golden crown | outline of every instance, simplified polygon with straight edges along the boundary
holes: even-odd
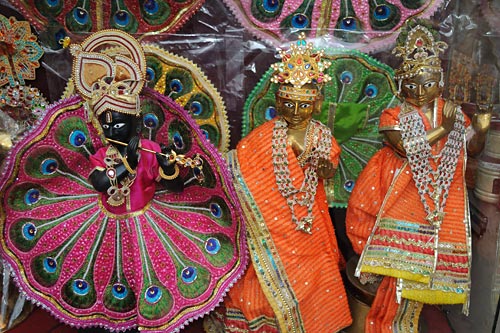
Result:
[[[140,114],[140,100],[139,95],[145,83],[146,61],[143,49],[139,42],[132,36],[122,31],[114,29],[110,29],[97,32],[88,37],[81,45],[71,44],[69,49],[74,57],[72,76],[76,88],[82,97],[87,100],[96,116],[107,110],[111,110],[136,116]]]
[[[399,68],[395,71],[395,79],[399,80],[413,77],[422,72],[436,73],[440,73],[443,71],[441,67],[441,61],[438,55],[447,48],[447,44],[444,42],[435,40],[431,32],[425,27],[421,25],[417,25],[409,31],[405,44],[402,46],[397,46],[392,50],[395,55],[403,58],[403,62]]]
[[[290,84],[296,88],[300,88],[306,84],[311,83],[320,86],[331,80],[330,76],[324,72],[332,63],[328,61],[322,61],[321,59],[324,54],[323,50],[313,52],[313,44],[305,42],[305,34],[301,33],[297,42],[290,45],[289,51],[281,50],[280,53],[282,61],[271,66],[275,71],[271,79],[272,83],[285,84]]]

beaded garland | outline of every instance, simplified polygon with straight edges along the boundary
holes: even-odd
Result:
[[[287,148],[287,131],[288,127],[286,122],[282,120],[277,120],[273,129],[272,146],[272,154],[274,171],[279,192],[286,200],[292,215],[292,221],[297,225],[296,229],[304,232],[310,234],[312,233],[312,225],[314,217],[312,213],[318,182],[317,170],[319,158],[328,159],[331,148],[332,135],[329,129],[318,121],[313,120],[309,123],[306,134],[306,146],[316,146],[316,149],[311,149],[311,152],[307,159],[309,164],[305,172],[305,178],[299,190],[293,184],[290,175]],[[294,207],[298,205],[307,207],[307,216],[299,218],[296,216]],[[313,142],[309,142],[312,138]]]
[[[464,115],[460,112],[456,113],[456,121],[453,129],[449,134],[445,146],[441,152],[435,156],[432,155],[432,149],[426,137],[426,133],[423,122],[416,109],[407,103],[403,103],[403,110],[400,114],[399,118],[403,145],[405,149],[409,165],[422,203],[427,215],[426,220],[438,231],[444,218],[444,210],[449,189],[454,176],[463,141],[461,139],[465,133],[464,120]],[[441,160],[436,170],[433,170],[430,163],[430,158]],[[427,195],[433,200],[434,208],[432,211],[427,201]]]

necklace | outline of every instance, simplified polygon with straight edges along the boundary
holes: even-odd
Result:
[[[109,180],[111,185],[107,191],[108,196],[107,203],[112,206],[120,206],[126,202],[126,207],[128,212],[130,209],[130,188],[135,180],[135,174],[129,173],[130,174],[120,181],[121,187],[119,186],[115,166],[119,164],[123,163],[124,159],[118,149],[113,146],[114,145],[109,145],[106,152],[106,156],[104,161],[106,165],[106,174]]]
[[[411,171],[422,203],[427,214],[426,220],[438,231],[445,216],[444,210],[449,189],[453,180],[462,147],[465,130],[463,113],[458,110],[453,130],[449,133],[444,148],[436,155],[432,155],[432,149],[427,139],[425,128],[422,119],[417,110],[411,105],[404,103],[402,107],[402,111],[399,116],[403,144]],[[435,159],[437,166],[435,170],[431,167],[430,158]],[[427,197],[433,200],[434,206],[432,211],[427,201]],[[437,100],[435,106],[437,110]]]
[[[273,167],[279,192],[286,200],[292,215],[292,220],[296,225],[296,229],[312,235],[312,225],[314,217],[312,213],[318,182],[317,169],[319,158],[329,159],[332,138],[330,130],[322,124],[312,119],[306,130],[305,142],[305,146],[313,147],[317,143],[316,149],[311,149],[307,155],[307,159],[302,163],[308,163],[305,173],[304,180],[299,190],[294,187],[290,174],[287,147],[287,123],[282,120],[277,120],[273,129],[272,148]],[[307,215],[299,219],[297,217],[294,209],[296,204],[307,207]]]

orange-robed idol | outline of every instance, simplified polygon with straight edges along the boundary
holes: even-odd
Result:
[[[435,40],[430,30],[419,24],[410,30],[406,39],[399,41],[394,53],[403,57],[403,63],[395,73],[403,101],[400,106],[385,110],[381,115],[379,129],[386,139],[387,146],[374,155],[360,175],[349,201],[346,220],[347,232],[355,251],[361,255],[355,274],[363,280],[368,280],[375,274],[383,277],[365,323],[365,332],[417,332],[419,315],[423,304],[463,304],[467,314],[470,286],[471,246],[467,191],[465,181],[466,148],[477,148],[488,127],[490,115],[477,115],[471,123],[458,106],[441,98],[442,72],[439,55],[447,45]]]
[[[326,126],[312,119],[312,114],[322,105],[319,90],[323,82],[330,79],[322,70],[330,64],[319,61],[321,55],[311,54],[312,45],[300,40],[289,53],[282,52],[283,62],[275,65],[276,74],[273,78],[279,86],[276,96],[276,107],[279,117],[256,128],[229,154],[228,161],[247,218],[248,242],[252,263],[243,278],[235,284],[228,294],[223,308],[212,315],[213,322],[206,325],[218,325],[218,332],[336,332],[350,325],[351,317],[339,268],[341,258],[328,210],[328,205],[322,179],[333,177],[337,166],[341,149]],[[307,68],[298,65],[310,64]]]

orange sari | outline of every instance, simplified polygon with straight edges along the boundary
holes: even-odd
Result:
[[[356,252],[361,255],[356,273],[373,273],[385,276],[366,321],[366,332],[399,332],[396,326],[401,325],[401,321],[412,317],[412,325],[417,328],[418,318],[422,303],[437,304],[465,304],[467,308],[470,285],[470,227],[465,180],[465,147],[461,151],[455,173],[448,194],[445,210],[445,216],[438,234],[425,219],[427,214],[425,211],[413,179],[412,173],[406,159],[401,157],[389,147],[385,147],[374,155],[360,175],[349,200],[346,218],[347,233]],[[384,110],[380,120],[379,130],[399,130],[399,117],[400,107]],[[432,147],[433,155],[445,146],[446,137]],[[425,130],[429,130],[431,125],[423,113],[419,111],[424,122]],[[438,114],[440,116],[445,102],[439,99]],[[469,120],[465,118],[465,126],[469,126]],[[397,302],[397,298],[402,298],[401,306]],[[435,169],[435,163],[431,160],[431,164]],[[442,120],[438,116],[438,125]],[[433,208],[432,200],[429,204]]]
[[[351,324],[351,317],[339,268],[340,255],[329,213],[324,189],[321,180],[318,186],[313,211],[314,217],[312,235],[295,230],[295,225],[292,221],[289,207],[277,188],[273,165],[271,144],[274,121],[269,121],[256,129],[239,143],[236,150],[229,155],[228,160],[235,181],[238,185],[247,218],[248,240],[252,265],[240,281],[236,283],[230,291],[224,303],[226,313],[218,316],[224,323],[227,332],[336,332]],[[304,174],[289,144],[287,148],[290,173],[295,187],[299,189],[304,179]],[[333,138],[331,154],[331,161],[337,166],[340,149]],[[298,218],[306,215],[306,207],[297,206],[295,210]]]

